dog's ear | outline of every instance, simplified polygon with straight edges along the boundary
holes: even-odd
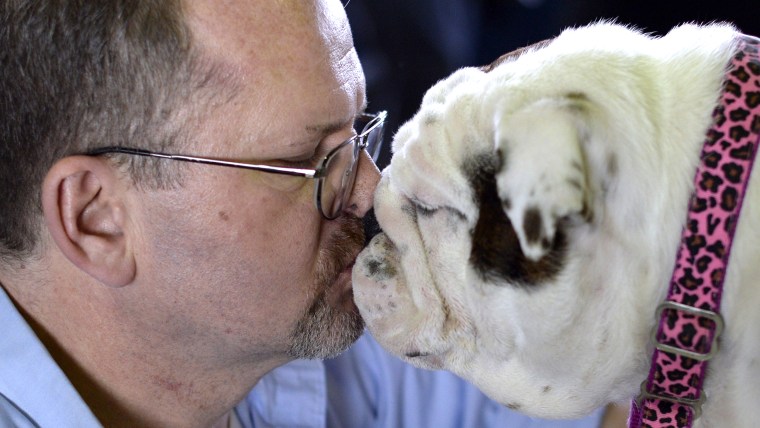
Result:
[[[498,194],[505,212],[514,228],[523,252],[528,259],[536,261],[542,258],[552,247],[560,221],[574,216],[583,220],[591,218],[591,195],[581,140],[584,134],[581,109],[573,99],[544,99],[512,112],[494,111],[494,144],[500,159],[496,173]]]

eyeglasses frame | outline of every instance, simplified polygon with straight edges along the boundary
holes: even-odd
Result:
[[[361,132],[351,137],[332,149],[320,160],[314,169],[306,168],[295,168],[253,163],[230,161],[205,157],[174,154],[122,146],[112,146],[97,148],[85,153],[89,156],[97,156],[107,154],[123,154],[150,157],[202,164],[214,165],[252,170],[278,174],[302,177],[316,180],[314,194],[314,202],[321,215],[329,221],[339,217],[342,209],[343,195],[335,195],[341,198],[341,207],[336,210],[337,214],[332,217],[327,216],[322,208],[321,199],[322,188],[326,173],[328,162],[337,152],[347,145],[357,143],[354,148],[352,169],[356,168],[358,161],[358,153],[368,147],[368,135],[379,127],[381,132],[379,143],[375,149],[375,153],[369,153],[374,163],[382,145],[382,131],[387,114],[386,110],[374,114],[362,113],[358,117],[369,120]]]

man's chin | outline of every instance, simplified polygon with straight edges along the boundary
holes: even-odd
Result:
[[[344,216],[339,218],[341,225],[333,234],[320,259],[316,276],[316,296],[312,304],[299,321],[291,335],[291,347],[288,354],[295,358],[326,358],[335,356],[344,351],[360,337],[364,329],[364,322],[353,299],[352,278],[353,264],[363,245],[364,237],[362,221],[354,216]]]
[[[288,353],[292,358],[321,359],[333,357],[338,355],[347,349],[360,337],[364,330],[364,322],[353,300],[353,296],[349,286],[348,293],[342,293],[338,306],[329,304],[326,296],[320,297],[299,322],[291,335],[291,346]]]

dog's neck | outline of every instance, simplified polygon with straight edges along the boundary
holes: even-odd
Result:
[[[690,427],[699,416],[706,396],[702,389],[708,363],[717,351],[717,339],[723,328],[720,306],[724,280],[734,234],[760,137],[760,98],[760,68],[759,39],[740,35],[736,53],[726,74],[726,81],[719,106],[714,111],[714,123],[708,132],[695,180],[695,188],[677,257],[677,261],[667,299],[658,310],[659,325],[653,335],[655,345],[649,377],[642,385],[640,394],[631,407],[630,427],[665,427],[665,421],[678,427]],[[716,194],[721,194],[724,200],[716,201]]]

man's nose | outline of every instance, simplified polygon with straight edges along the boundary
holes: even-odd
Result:
[[[362,150],[357,167],[357,176],[355,180],[354,186],[347,205],[345,211],[359,218],[364,218],[368,211],[372,210],[374,196],[374,192],[380,180],[380,172],[377,167],[371,159],[368,153]]]

